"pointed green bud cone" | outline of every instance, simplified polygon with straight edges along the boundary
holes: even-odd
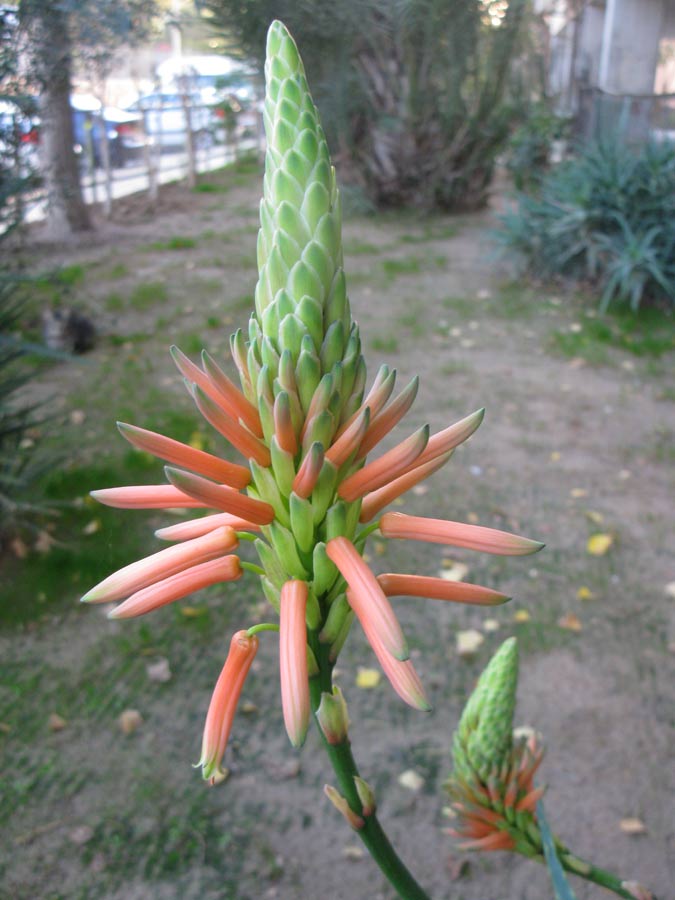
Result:
[[[308,351],[303,348],[298,359],[295,374],[298,387],[299,400],[304,414],[306,415],[310,407],[312,399],[320,381],[321,375],[321,365],[318,357],[314,351]]]
[[[303,338],[308,331],[302,320],[297,316],[292,314],[285,316],[279,325],[279,345],[284,351],[290,351],[294,367],[299,357]]]
[[[333,644],[338,637],[351,610],[351,608],[345,594],[341,593],[330,605],[327,617],[318,639],[323,643]]]
[[[276,519],[284,525],[290,526],[290,516],[281,496],[277,482],[271,469],[260,466],[255,460],[250,459],[249,463],[251,470],[254,484],[260,499],[269,504],[273,507]]]
[[[263,590],[267,600],[274,609],[278,613],[280,609],[280,593],[279,589],[275,588],[271,581],[266,576],[261,576],[261,582]]]
[[[280,360],[280,356],[276,349],[272,340],[264,335],[260,343],[260,352],[262,364],[268,367],[271,373],[276,373],[278,371]]]
[[[518,650],[516,638],[508,638],[489,662],[466,705],[457,730],[453,746],[453,760],[457,770],[474,772],[485,783],[493,769],[498,769],[510,758],[512,747],[512,725],[515,706],[518,671]]]
[[[311,337],[314,351],[317,352],[323,341],[324,334],[323,315],[323,309],[318,301],[308,295],[304,295],[298,304],[296,310],[296,314],[302,322],[305,328]]]
[[[315,536],[311,504],[308,499],[303,499],[293,492],[292,492],[289,499],[290,519],[290,526],[300,550],[305,553],[312,553],[315,541]]]
[[[309,646],[307,646],[307,670],[308,678],[312,678],[317,676],[320,672],[319,666],[315,656],[313,652]]]
[[[325,595],[333,586],[339,574],[337,568],[331,560],[327,556],[324,542],[317,542],[313,550],[313,557],[312,561],[314,578],[313,579],[313,588],[317,596]],[[339,627],[338,625],[326,638],[324,642],[330,642],[336,638]],[[328,625],[330,618],[330,610],[328,619],[324,628],[324,633]]]
[[[290,494],[295,476],[295,470],[293,456],[288,452],[280,447],[275,436],[273,434],[270,441],[270,450],[272,470],[277,484],[281,493],[286,497]]]
[[[298,579],[304,581],[309,581],[309,573],[300,559],[295,539],[291,531],[283,526],[277,521],[273,521],[268,527],[269,540],[280,562],[283,569],[287,574],[287,579]]]
[[[346,617],[336,639],[330,647],[329,658],[331,662],[335,662],[347,639],[355,616],[354,612],[350,610]]]
[[[345,347],[345,330],[342,321],[335,321],[328,327],[319,355],[324,373],[330,371],[334,365],[342,360]]]
[[[335,494],[335,488],[337,481],[338,469],[325,459],[311,498],[315,525],[320,523],[326,514],[328,507],[332,504]]]
[[[372,788],[364,779],[359,776],[354,776],[353,778],[359,799],[361,803],[363,816],[367,817],[373,814],[376,810],[376,801],[374,792]]]
[[[316,718],[320,728],[327,742],[332,745],[340,744],[348,740],[349,720],[347,706],[340,688],[335,684],[332,689],[332,693],[322,692],[319,706],[316,712]]]
[[[314,591],[310,588],[307,594],[306,613],[306,623],[308,628],[315,631],[318,629],[321,623],[321,611],[319,602]]]
[[[275,551],[263,539],[255,539],[254,546],[257,552],[262,566],[265,570],[267,578],[273,587],[279,592],[288,579],[283,567]]]
[[[339,501],[331,506],[327,512],[324,528],[326,543],[334,538],[347,535],[347,505],[343,501]]]
[[[312,444],[316,442],[320,443],[325,447],[330,446],[335,430],[335,420],[331,413],[325,409],[307,421],[305,432],[302,442],[303,453],[307,453]]]

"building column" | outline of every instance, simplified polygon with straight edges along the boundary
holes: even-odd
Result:
[[[653,94],[655,72],[658,61],[659,43],[663,30],[665,11],[665,0],[607,0],[598,80],[600,89],[611,93],[626,94]]]

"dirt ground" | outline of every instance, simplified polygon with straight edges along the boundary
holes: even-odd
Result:
[[[543,900],[553,895],[544,869],[508,854],[461,855],[448,835],[441,784],[448,774],[451,735],[472,684],[502,639],[518,635],[522,662],[516,723],[537,728],[548,750],[540,772],[550,824],[578,855],[651,887],[660,900],[675,898],[675,617],[673,547],[675,354],[644,356],[582,340],[595,316],[592,300],[511,283],[509,269],[495,257],[493,212],[458,219],[348,218],[345,228],[346,266],[353,312],[359,322],[371,379],[382,361],[396,367],[401,387],[417,372],[422,384],[406,429],[429,423],[434,431],[485,405],[485,423],[427,488],[410,493],[401,510],[504,528],[547,542],[535,558],[506,559],[406,542],[371,541],[368,552],[375,570],[435,574],[459,561],[468,567],[467,580],[500,588],[514,599],[495,612],[406,598],[395,603],[434,709],[426,715],[403,707],[384,679],[373,690],[356,687],[358,666],[378,666],[356,626],[340,659],[338,679],[349,704],[354,752],[363,775],[376,789],[380,818],[406,862],[435,900]],[[313,732],[300,753],[290,748],[281,721],[275,639],[265,635],[234,726],[227,782],[210,791],[190,766],[198,756],[204,712],[233,630],[271,617],[251,576],[233,587],[187,601],[203,618],[166,609],[142,622],[111,623],[98,609],[76,606],[84,586],[70,585],[47,616],[0,630],[4,840],[0,848],[0,897],[15,900],[46,898],[294,900],[392,898],[393,893],[321,791],[332,775]],[[229,333],[246,323],[253,290],[258,174],[253,172],[197,194],[170,187],[154,216],[132,200],[88,242],[57,248],[33,242],[25,251],[41,271],[65,265],[84,269],[64,299],[93,316],[101,337],[81,365],[58,364],[45,373],[42,384],[71,422],[61,436],[74,465],[91,465],[104,454],[124,453],[113,422],[127,417],[142,426],[161,406],[183,416],[191,408],[165,348],[175,341],[194,356],[200,343],[224,361]],[[471,627],[484,634],[484,643],[470,659],[457,655],[456,632]],[[117,716],[129,707],[139,711],[143,722],[131,736],[120,733]],[[160,657],[169,660],[170,681],[152,681],[145,667]],[[605,555],[589,555],[586,541],[596,532],[612,535]],[[171,516],[150,515],[141,557],[157,548],[151,530]],[[576,880],[578,900],[610,895]],[[579,354],[560,353],[561,337],[579,339]],[[422,778],[416,791],[398,781],[410,769]],[[49,730],[47,717],[56,711],[66,720],[62,730]],[[645,825],[638,835],[621,829],[626,818]],[[579,630],[561,627],[569,613],[578,618]],[[17,600],[6,582],[3,603]]]

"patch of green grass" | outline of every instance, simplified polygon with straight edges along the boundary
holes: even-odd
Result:
[[[107,311],[112,312],[118,312],[124,309],[125,304],[124,300],[120,294],[116,292],[111,292],[104,298],[104,306]]]
[[[666,427],[660,427],[645,439],[645,451],[655,462],[665,464],[671,465],[675,463],[675,433]]]
[[[531,317],[541,305],[541,301],[537,293],[530,288],[525,288],[518,282],[508,282],[500,285],[499,289],[491,300],[489,308],[492,313],[500,317],[510,319],[521,319]]]
[[[143,282],[135,286],[129,298],[130,305],[135,309],[140,310],[144,310],[149,308],[160,302],[166,301],[168,297],[168,290],[166,284],[162,282]]]
[[[195,185],[191,190],[195,193],[226,193],[229,189],[229,185],[221,183],[217,183],[210,181],[203,181]]]
[[[403,328],[407,329],[413,337],[422,337],[425,333],[425,326],[423,321],[421,312],[419,310],[407,313],[397,318],[397,323]],[[410,306],[414,306],[414,302],[411,301]]]
[[[400,275],[411,274],[415,274],[421,272],[421,262],[419,258],[415,257],[402,257],[398,258],[388,259],[382,262],[382,269],[384,274],[387,279],[394,279]]]
[[[659,389],[656,398],[658,401],[675,403],[675,387],[664,387]]]
[[[197,246],[197,242],[195,238],[185,236],[177,235],[171,237],[164,241],[157,241],[143,246],[141,249],[148,251],[161,251],[166,250],[170,251],[192,249]]]
[[[181,349],[188,354],[199,354],[204,346],[204,341],[202,337],[196,333],[192,333],[181,336]]]
[[[72,264],[74,265],[65,266],[58,270],[54,276],[54,281],[64,286],[71,287],[82,282],[85,276],[85,267],[79,264]]]
[[[136,332],[124,335],[111,334],[108,338],[110,344],[115,347],[119,347],[128,344],[138,344],[143,343],[149,340],[151,336],[146,332]]]
[[[469,318],[476,315],[480,310],[479,304],[473,299],[466,297],[451,297],[444,298],[441,302],[444,307],[450,310],[458,316],[464,318]]]
[[[580,322],[578,330],[572,331],[557,330],[552,333],[550,341],[553,348],[564,355],[572,357],[581,357],[589,361],[603,363],[609,361],[608,348],[622,350],[638,357],[657,359],[666,353],[675,351],[675,334],[671,317],[657,311],[643,309],[638,315],[626,312],[610,313],[602,318],[587,318]]]
[[[239,296],[228,301],[228,307],[233,310],[237,311],[241,310],[245,311],[249,311],[253,309],[255,303],[253,294],[248,293]]]
[[[129,268],[123,263],[115,263],[111,268],[105,271],[105,273],[101,273],[101,277],[110,280],[119,279],[129,274]]]
[[[382,252],[382,248],[377,245],[368,242],[355,239],[347,239],[343,241],[343,248],[345,256],[372,255],[376,255]]]
[[[376,337],[371,342],[371,348],[376,351],[388,353],[394,353],[398,352],[399,346],[398,341],[395,337],[391,336],[389,337]]]
[[[217,329],[221,327],[222,321],[219,317],[211,315],[207,317],[206,322],[207,328],[212,329]]]

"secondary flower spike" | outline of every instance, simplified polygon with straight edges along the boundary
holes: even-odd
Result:
[[[205,351],[194,361],[174,346],[170,352],[197,410],[211,430],[212,446],[228,441],[227,458],[136,425],[119,424],[123,436],[132,446],[166,461],[165,484],[105,488],[92,494],[100,503],[121,508],[184,511],[184,520],[154,523],[156,538],[174,543],[106,579],[83,598],[89,601],[122,601],[110,615],[118,619],[155,611],[200,589],[232,591],[229,581],[259,576],[273,621],[256,623],[236,634],[207,717],[202,764],[209,780],[217,774],[232,723],[237,698],[263,631],[279,640],[281,701],[286,729],[292,744],[302,745],[310,720],[311,697],[329,696],[333,668],[354,620],[359,622],[393,688],[404,701],[420,711],[430,707],[393,607],[398,595],[488,605],[505,602],[505,595],[486,587],[447,583],[426,575],[393,573],[376,577],[363,557],[367,536],[378,528],[384,537],[432,540],[499,553],[524,554],[540,548],[540,544],[490,529],[384,511],[386,507],[448,463],[455,448],[473,435],[483,419],[482,409],[430,435],[428,424],[403,425],[419,391],[417,376],[396,392],[396,370],[385,363],[369,382],[357,322],[353,319],[343,267],[340,196],[325,137],[296,45],[282,24],[275,21],[268,31],[264,114],[266,153],[257,248],[258,273],[254,306],[246,329],[238,329],[230,339],[231,361],[217,360]],[[241,560],[233,551],[249,542],[259,555],[259,565]]]

